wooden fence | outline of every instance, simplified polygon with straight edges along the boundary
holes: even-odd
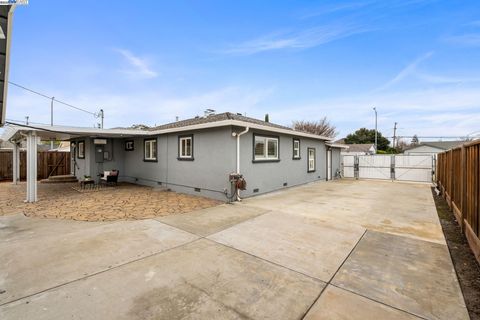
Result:
[[[37,153],[37,173],[38,171],[37,179],[45,179],[53,175],[65,175],[70,174],[70,152],[54,152],[42,151]],[[11,150],[0,150],[0,180],[12,180],[13,176],[13,159]],[[26,178],[26,151],[20,151],[20,179],[22,180]]]
[[[480,140],[476,140],[465,144],[460,147],[438,154],[437,163],[437,184],[442,194],[447,201],[463,231],[476,258],[480,263]]]

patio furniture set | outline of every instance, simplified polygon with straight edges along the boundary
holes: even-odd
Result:
[[[92,177],[87,177],[84,179],[79,181],[80,189],[84,190],[85,189],[96,189],[100,187],[107,186],[116,186],[118,182],[119,171],[117,170],[113,170],[109,171],[104,171],[104,173],[101,173],[97,175],[99,178],[99,183],[97,184],[95,179],[90,178]]]

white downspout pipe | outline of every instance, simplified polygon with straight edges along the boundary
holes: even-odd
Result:
[[[236,169],[236,173],[239,174],[240,174],[240,136],[248,132],[249,131],[249,127],[246,127],[244,131],[238,133],[234,132],[232,136],[236,136],[237,140],[237,150]],[[240,192],[237,188],[237,192],[236,195],[237,201],[241,201],[242,200],[239,195],[239,191]]]

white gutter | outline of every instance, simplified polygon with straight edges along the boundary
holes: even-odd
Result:
[[[298,131],[275,127],[238,120],[222,120],[218,121],[173,128],[147,131],[127,129],[100,129],[80,127],[54,126],[53,127],[40,125],[31,126],[21,125],[13,125],[9,126],[13,132],[9,133],[4,132],[2,137],[5,141],[14,136],[17,131],[25,130],[26,131],[37,131],[39,135],[47,137],[53,137],[60,134],[74,136],[91,135],[95,135],[107,137],[116,137],[152,136],[178,132],[195,130],[229,126],[247,127],[251,129],[256,129],[270,132],[274,132],[293,136],[309,138],[317,140],[323,140],[327,142],[331,142],[332,138]]]
[[[249,131],[249,127],[245,127],[247,128],[243,131],[239,133],[233,132],[232,135],[237,138],[237,154],[236,169],[236,173],[240,174],[240,136],[248,132]]]
[[[236,169],[236,173],[239,174],[240,174],[240,136],[248,132],[249,131],[249,127],[246,127],[244,131],[238,133],[234,132],[233,131],[232,135],[237,138],[237,150]],[[237,200],[239,201],[243,200],[240,197],[240,190],[237,189],[236,196]]]

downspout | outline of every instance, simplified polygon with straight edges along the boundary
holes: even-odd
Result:
[[[249,127],[246,127],[244,131],[238,133],[234,132],[232,136],[236,136],[237,140],[237,146],[236,144],[237,150],[236,169],[236,173],[239,174],[240,174],[240,136],[248,132],[249,131]],[[242,200],[240,197],[240,191],[237,187],[236,194],[237,201],[241,201]]]

